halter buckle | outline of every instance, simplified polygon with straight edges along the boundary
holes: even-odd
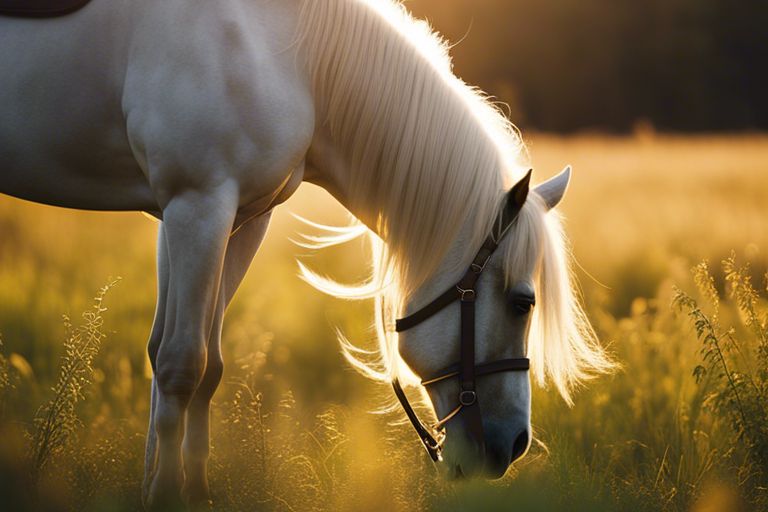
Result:
[[[480,274],[483,271],[491,257],[491,255],[487,256],[481,265],[473,262],[470,266],[471,270],[476,274]]]
[[[442,438],[438,439],[431,439],[425,436],[421,438],[424,446],[430,457],[434,462],[438,462],[442,461]]]
[[[457,285],[456,287],[460,294],[460,300],[463,302],[474,302],[476,298],[476,291],[472,288],[464,289]]]
[[[462,406],[470,406],[477,402],[477,395],[475,391],[471,390],[462,390],[459,395],[459,401]]]

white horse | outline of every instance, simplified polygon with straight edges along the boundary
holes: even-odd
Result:
[[[500,214],[507,189],[522,176],[523,146],[516,132],[488,100],[453,76],[444,43],[393,0],[162,0],[95,0],[65,17],[40,20],[0,17],[0,192],[39,203],[80,209],[148,211],[162,220],[158,239],[158,301],[148,350],[154,373],[145,476],[146,502],[161,511],[184,501],[193,504],[208,500],[209,405],[224,368],[219,345],[224,312],[264,236],[272,209],[289,197],[303,180],[323,186],[379,238],[372,280],[359,289],[347,289],[304,270],[307,278],[335,295],[377,297],[378,359],[361,361],[355,348],[344,341],[343,350],[359,369],[380,380],[411,382],[459,359],[459,307],[454,303],[399,337],[391,329],[395,316],[419,309],[460,277]],[[567,400],[578,381],[611,367],[573,294],[564,239],[557,216],[547,212],[560,201],[571,173],[567,172],[533,190],[477,285],[477,361],[530,355],[534,377],[543,384],[548,377]],[[477,382],[485,430],[485,452],[461,447],[463,421],[448,421],[444,464],[465,476],[482,470],[496,477],[527,449],[530,438],[530,385],[527,371],[489,375]],[[437,416],[444,417],[456,403],[457,382],[448,380],[428,389]]]

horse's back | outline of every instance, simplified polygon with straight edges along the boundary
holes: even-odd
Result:
[[[0,16],[0,155],[5,167],[0,173],[0,192],[61,206],[101,209],[147,209],[150,198],[146,160],[142,158],[148,144],[162,144],[162,150],[186,157],[179,165],[233,161],[231,154],[209,159],[210,153],[226,146],[246,147],[254,151],[237,151],[235,164],[244,167],[261,162],[270,184],[284,182],[286,167],[296,166],[311,136],[313,119],[310,99],[297,73],[292,26],[296,2],[275,2],[252,0],[226,0],[218,2],[175,0],[93,0],[83,8],[67,16],[47,19],[25,19]],[[53,181],[66,182],[82,191],[73,197],[51,197],[51,192],[40,193],[18,188]],[[121,187],[133,191],[122,197],[105,197],[105,191]],[[268,151],[275,147],[286,147],[283,152]]]

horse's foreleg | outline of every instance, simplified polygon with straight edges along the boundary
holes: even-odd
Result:
[[[170,267],[170,275],[162,340],[157,353],[155,375],[157,386],[157,400],[155,414],[155,427],[157,434],[157,467],[149,492],[148,503],[150,507],[159,510],[171,510],[181,505],[181,491],[183,484],[182,457],[181,449],[186,411],[194,394],[203,378],[206,366],[207,346],[211,333],[227,245],[237,208],[237,189],[226,182],[215,189],[204,192],[190,191],[173,198],[163,210],[163,228],[167,244]]]
[[[155,413],[157,405],[157,382],[155,376],[157,355],[162,339],[165,320],[166,306],[170,274],[167,247],[162,223],[158,230],[157,253],[157,299],[155,315],[147,349],[153,372],[150,407],[150,416],[146,442],[144,478],[142,488],[142,502],[146,505],[150,486],[153,478],[156,466],[156,460],[157,436],[155,428]]]
[[[223,372],[223,362],[220,343],[224,313],[246,272],[266,233],[270,216],[266,214],[245,224],[231,237],[228,245],[213,325],[208,345],[207,364],[205,374],[190,403],[187,413],[187,422],[183,448],[185,475],[185,494],[190,505],[206,504],[209,500],[209,489],[207,475],[207,466],[210,444],[210,429],[209,424],[211,399],[217,388]]]

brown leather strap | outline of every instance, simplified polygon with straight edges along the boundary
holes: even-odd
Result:
[[[466,294],[461,300],[461,329],[460,362],[460,372],[459,376],[462,392],[465,391],[475,394],[475,345],[474,341],[475,335],[475,323],[474,318],[475,314],[475,310],[474,306],[475,298],[474,294]],[[472,403],[477,400],[471,400]]]
[[[457,300],[461,299],[463,291],[471,290],[474,294],[474,287],[476,282],[484,268],[497,246],[497,243],[493,241],[492,237],[488,237],[474,259],[467,271],[456,286],[449,289],[432,301],[412,314],[400,319],[396,319],[396,332],[402,332],[411,328],[426,320],[446,307]]]
[[[512,358],[477,364],[475,367],[475,376],[478,377],[506,371],[526,371],[530,369],[530,362],[528,358]],[[420,383],[424,386],[428,386],[438,382],[458,376],[460,371],[460,367],[458,363],[445,368],[431,377],[423,379]]]
[[[441,444],[422,423],[418,418],[398,380],[394,379],[392,383],[395,393],[412,425],[421,439],[423,445],[434,462],[441,460]]]
[[[466,288],[461,299],[461,328],[460,367],[459,377],[461,389],[458,400],[466,412],[467,432],[481,448],[481,453],[484,453],[484,432],[478,398],[475,385],[475,307],[476,293],[473,288]],[[471,281],[476,281],[480,273],[472,273],[476,277]],[[473,293],[466,293],[471,289]]]
[[[452,287],[434,300],[414,313],[401,319],[396,319],[396,331],[401,332],[409,329],[419,324],[432,316],[460,298],[461,293],[456,287]]]
[[[76,11],[85,6],[91,0],[0,0],[0,15],[23,17],[36,17],[41,18],[62,16]]]
[[[485,455],[484,432],[480,407],[476,390],[476,377],[502,371],[523,371],[529,369],[529,361],[525,358],[503,360],[477,365],[475,361],[475,302],[477,298],[476,283],[500,241],[516,220],[528,192],[530,173],[513,188],[491,233],[485,240],[467,271],[457,284],[426,305],[410,315],[396,321],[396,332],[402,332],[426,320],[458,299],[460,303],[460,361],[438,377],[421,381],[424,386],[458,375],[460,384],[459,403],[449,414],[439,421],[434,429],[435,434],[441,435],[447,422],[465,412],[462,417],[467,425],[466,433]],[[433,461],[441,460],[442,438],[438,440],[418,418],[398,380],[394,378],[393,385],[396,395],[423,444]]]

